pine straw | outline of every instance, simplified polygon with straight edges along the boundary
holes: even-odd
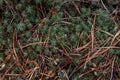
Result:
[[[116,45],[120,42],[120,30],[114,34],[112,34],[103,30],[99,28],[97,28],[96,17],[100,15],[94,14],[94,19],[92,25],[91,31],[88,32],[86,40],[88,42],[84,45],[78,45],[78,47],[76,48],[70,48],[72,47],[65,44],[61,44],[61,47],[58,47],[50,45],[49,42],[50,31],[49,30],[46,34],[48,37],[48,39],[43,41],[42,37],[39,38],[38,36],[45,36],[38,33],[40,33],[36,26],[31,29],[30,31],[33,31],[33,33],[32,37],[38,38],[39,41],[38,42],[28,43],[21,43],[18,38],[18,34],[16,33],[16,29],[14,29],[13,39],[13,44],[11,49],[9,49],[9,53],[5,59],[5,60],[2,65],[3,66],[1,72],[1,78],[0,80],[6,80],[4,79],[11,80],[12,75],[13,76],[17,77],[18,76],[24,76],[26,80],[39,80],[37,79],[46,80],[44,79],[49,80],[47,79],[52,78],[52,80],[56,80],[64,78],[67,80],[71,79],[76,73],[81,71],[81,74],[79,75],[79,79],[83,79],[83,77],[91,77],[91,76],[98,80],[101,80],[103,77],[108,78],[111,80],[116,80],[120,78],[120,65],[118,60],[119,56],[114,54],[109,54],[109,50],[112,49],[120,49],[120,47]],[[55,48],[60,56],[58,57],[54,56],[57,55],[50,52],[50,55],[45,55],[45,51],[41,51],[37,54],[35,55],[33,59],[32,59],[29,57],[25,57],[24,54],[25,50],[33,45],[37,45],[35,44],[42,45],[42,47],[43,47],[47,45],[50,49]],[[106,38],[104,44],[100,45],[100,40],[97,39],[96,32],[101,32],[108,35],[108,38]],[[41,26],[44,25],[45,20],[50,18],[50,14],[53,15],[53,14],[57,15],[57,12],[50,13],[52,12],[50,10],[50,12],[47,16],[47,17],[40,21],[37,25]],[[63,26],[64,25],[67,25],[72,23],[67,20],[67,17],[63,17],[61,22]],[[75,4],[77,3],[72,2],[73,5],[78,13],[79,14],[81,14],[79,7]],[[12,72],[16,67],[19,71],[20,72],[12,73]],[[78,64],[75,64],[74,60],[78,57]],[[60,37],[57,35],[55,35],[57,40],[60,41]],[[53,66],[51,67],[55,68],[55,70],[50,68],[49,64],[53,64]],[[105,46],[105,44],[110,42],[111,40],[110,46]],[[32,56],[32,52],[28,54],[28,55]],[[17,51],[16,53],[16,49],[19,49],[18,53]],[[69,13],[65,15],[70,15]],[[91,63],[91,65],[87,65],[90,63]],[[55,25],[56,23],[52,24]],[[84,33],[84,32],[85,31],[81,32]],[[72,55],[71,53],[72,51]]]

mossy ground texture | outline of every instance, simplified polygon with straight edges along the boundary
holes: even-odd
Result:
[[[82,1],[76,0],[36,0],[0,0],[0,80],[119,80],[120,78],[120,10],[119,1],[116,0],[116,4],[112,4],[107,0],[80,0]]]

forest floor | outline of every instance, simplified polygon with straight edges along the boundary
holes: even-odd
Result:
[[[120,0],[57,0],[33,0],[35,1],[29,0],[14,0],[16,1],[8,0],[1,0],[0,3],[0,80],[120,80]]]

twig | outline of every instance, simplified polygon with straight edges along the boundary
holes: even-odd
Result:
[[[113,43],[117,37],[118,36],[120,35],[120,29],[115,35],[112,40],[111,45],[116,45],[114,44]]]
[[[91,71],[87,71],[87,72],[82,74],[79,76],[79,80],[80,80],[80,78],[87,74],[91,72],[93,72],[93,70],[89,70]]]
[[[72,2],[76,9],[80,16],[81,13],[79,9],[79,8],[73,0]]]
[[[112,80],[113,76],[113,71],[115,59],[115,55],[112,62],[112,67],[110,80]]]
[[[33,45],[40,44],[44,44],[48,42],[32,42],[34,43],[30,43],[26,45],[23,45],[22,48],[25,48]]]
[[[11,68],[15,65],[16,62],[14,63],[8,68],[3,76],[0,80],[4,80],[5,76],[7,76],[7,74]]]
[[[102,0],[101,1],[101,2],[103,6],[106,10],[106,11],[110,13],[106,6],[105,5]]]
[[[96,15],[95,13],[93,24],[91,29],[91,33],[92,43],[92,50],[91,50],[93,53],[94,45],[94,38],[95,34],[94,36],[95,30],[94,32],[95,28],[96,19]]]
[[[91,41],[89,42],[83,46],[75,49],[75,52],[78,52],[83,49],[87,47],[91,44]]]
[[[39,67],[35,67],[30,74],[31,74],[29,80],[32,80],[32,77],[36,70],[40,68]]]

